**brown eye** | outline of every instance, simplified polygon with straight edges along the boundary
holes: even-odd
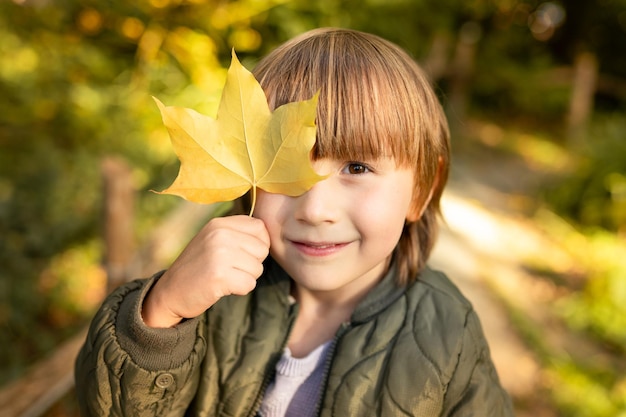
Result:
[[[370,171],[370,170],[366,165],[359,163],[348,163],[344,169],[345,172],[349,174],[354,175],[364,174]]]

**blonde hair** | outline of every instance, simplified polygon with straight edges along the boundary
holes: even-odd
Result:
[[[405,285],[415,280],[419,271],[423,268],[435,243],[440,199],[448,175],[449,157],[449,135],[447,122],[439,102],[421,69],[409,55],[396,45],[377,36],[348,29],[324,28],[307,32],[283,44],[261,60],[253,72],[266,94],[270,108],[274,109],[286,103],[308,99],[319,91],[317,114],[317,138],[312,158],[331,158],[347,160],[367,160],[384,156],[394,158],[399,167],[413,167],[415,176],[412,209],[394,253],[394,259],[398,272],[398,285]]]

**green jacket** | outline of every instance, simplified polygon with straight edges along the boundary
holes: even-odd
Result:
[[[150,329],[140,321],[140,305],[155,279],[129,283],[111,294],[96,315],[76,364],[76,387],[83,416],[254,416],[288,338],[290,327],[297,313],[297,305],[290,302],[289,291],[290,279],[280,267],[270,261],[256,288],[249,296],[233,296],[222,299],[199,318],[184,322],[172,329]],[[329,351],[322,399],[318,410],[320,416],[346,417],[351,416],[498,416],[513,416],[509,398],[501,387],[478,319],[470,304],[444,274],[426,269],[409,288],[397,288],[392,272],[369,293],[356,309],[350,321],[340,328]]]

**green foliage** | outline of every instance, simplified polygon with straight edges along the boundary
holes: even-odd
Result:
[[[604,372],[592,369],[585,369],[573,361],[565,359],[550,365],[547,372],[552,385],[552,392],[559,407],[567,416],[574,417],[626,417],[626,393],[624,389],[625,380],[608,375]]]
[[[550,347],[540,333],[546,329],[537,329],[528,323],[528,318],[517,316],[542,359],[551,397],[565,415],[577,417],[595,417],[626,416],[626,382],[623,357],[626,352],[626,259],[626,242],[619,236],[598,228],[582,232],[559,216],[542,209],[536,214],[535,221],[549,235],[555,238],[576,263],[572,267],[585,279],[581,288],[564,288],[563,295],[553,303],[554,316],[564,321],[575,340],[585,339],[581,350],[574,342],[558,348]]]
[[[626,257],[626,243],[621,239],[605,231],[597,231],[586,234],[586,244],[582,247],[577,248],[580,255],[585,257],[585,263],[589,276],[583,290],[572,294],[560,302],[559,307],[560,313],[573,328],[589,332],[597,339],[618,352],[626,353]]]
[[[474,109],[491,117],[499,117],[526,122],[533,120],[537,124],[550,125],[554,120],[558,120],[566,113],[569,103],[569,86],[558,79],[559,73],[554,69],[555,65],[547,51],[537,45],[525,46],[519,28],[509,31],[514,35],[505,39],[495,36],[486,39],[481,58],[477,63],[476,74],[472,85]]]
[[[576,162],[572,169],[566,172],[551,186],[547,187],[543,196],[545,200],[554,210],[584,227],[599,226],[611,231],[624,233],[626,228],[626,161],[626,120],[622,114],[597,116],[586,140],[570,148]]]

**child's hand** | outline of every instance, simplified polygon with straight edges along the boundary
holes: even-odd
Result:
[[[257,279],[262,273],[263,267],[262,263],[269,253],[270,240],[266,227],[262,220],[246,216],[231,216],[212,219],[191,241],[185,249],[153,287],[144,301],[142,315],[145,323],[151,327],[171,327],[177,324],[184,318],[192,318],[201,314],[225,295],[245,295],[255,288]]]

